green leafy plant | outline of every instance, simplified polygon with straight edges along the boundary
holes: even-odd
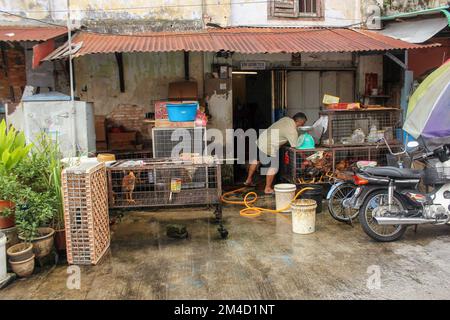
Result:
[[[21,198],[21,194],[23,190],[23,186],[17,181],[17,177],[13,175],[9,174],[0,173],[0,199],[4,199],[10,201],[14,203]],[[4,208],[0,213],[4,217],[10,216],[14,211],[13,209],[9,208]]]
[[[16,218],[16,224],[19,230],[20,235],[28,242],[38,236],[38,228],[49,224],[54,216],[54,200],[49,192],[39,193],[34,191],[27,187],[23,192],[23,202],[16,204],[15,216]]]
[[[34,192],[46,193],[48,197],[48,201],[52,206],[54,214],[51,223],[55,229],[61,229],[64,225],[63,202],[61,184],[61,172],[63,168],[58,142],[52,140],[46,133],[42,133],[37,136],[34,145],[30,152],[30,156],[19,164],[15,169],[20,180],[23,184],[29,186]]]
[[[9,130],[4,119],[0,123],[0,172],[9,172],[23,160],[27,156],[29,152],[33,145],[26,145],[25,135],[21,132],[19,133],[12,125]]]

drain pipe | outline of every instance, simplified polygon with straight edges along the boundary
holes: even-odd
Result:
[[[74,98],[73,70],[73,65],[72,46],[71,27],[70,4],[70,0],[67,0],[67,28],[68,36],[69,56],[68,54],[69,60],[69,69],[70,95],[71,101],[73,122],[72,127],[73,127],[72,134],[73,135],[72,139],[72,143],[73,157],[77,156],[77,141],[76,118],[76,112]]]
[[[188,51],[184,51],[184,76],[186,81],[189,81],[190,77],[189,62],[189,53]]]
[[[6,240],[7,242],[6,236],[4,233],[0,232],[0,283],[1,283],[7,278],[6,249]]]

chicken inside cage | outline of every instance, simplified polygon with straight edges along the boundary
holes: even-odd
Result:
[[[200,165],[196,164],[184,164],[179,162],[169,161],[137,161],[120,162],[115,166],[108,168],[108,175],[110,195],[110,207],[140,207],[164,205],[207,204],[218,197],[218,182],[217,175],[219,166],[207,164]]]

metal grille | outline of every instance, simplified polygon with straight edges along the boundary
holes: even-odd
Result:
[[[193,205],[218,204],[221,193],[221,187],[220,164],[212,163],[203,163],[197,164],[165,158],[161,159],[151,159],[135,161],[119,161],[108,168],[109,203],[111,208],[124,208],[181,205]]]
[[[365,147],[360,147],[322,148],[311,150],[298,150],[294,148],[290,148],[284,147],[283,152],[284,158],[280,170],[282,179],[294,183],[326,183],[334,173],[339,172],[350,171],[356,168],[356,162],[364,160],[373,161],[377,161],[378,166],[382,166],[387,165],[387,157],[389,153],[387,147],[375,146],[369,146]],[[323,152],[324,160],[312,164],[307,158],[318,152]],[[400,151],[400,145],[390,146],[394,153]]]
[[[110,236],[107,191],[105,165],[101,163],[99,164],[84,164],[63,170],[62,177],[62,181],[64,201],[64,210],[67,247],[67,256],[69,264],[96,264],[104,254],[110,245]]]
[[[176,155],[178,156],[182,153],[197,153],[201,155],[205,152],[207,143],[206,132],[206,128],[201,127],[197,128],[154,128],[152,132],[153,146],[153,158],[164,158],[173,157],[172,151],[176,147],[178,151]]]
[[[324,111],[319,114],[328,116],[328,129],[326,135],[329,142],[325,143],[328,146],[344,146],[344,140],[352,136],[353,131],[359,128],[363,130],[367,136],[372,126],[376,126],[378,130],[387,130],[387,134],[391,136],[388,138],[391,142],[395,142],[395,134],[401,127],[401,111],[397,109],[386,109],[382,110],[346,111]],[[367,138],[365,143],[360,145],[367,145]]]
[[[321,0],[298,0],[299,2],[299,11],[301,15],[305,15],[305,14],[309,15],[313,14],[313,15],[317,13],[317,2]]]

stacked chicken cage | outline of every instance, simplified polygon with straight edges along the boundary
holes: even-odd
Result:
[[[106,172],[104,163],[81,163],[81,164],[64,169],[62,173],[62,186],[63,192],[67,255],[68,262],[71,264],[83,265],[90,264],[97,264],[109,247],[110,243],[109,215],[108,208],[108,199],[106,177]]]
[[[188,160],[184,160],[177,158],[167,158],[132,160],[120,160],[108,167],[109,207],[114,209],[179,206],[194,205],[215,205],[215,210],[214,214],[218,223],[222,222],[222,210],[220,202],[221,192],[221,178],[220,163],[213,157],[197,156]]]
[[[401,128],[401,110],[392,108],[382,108],[373,110],[336,110],[324,111],[319,114],[328,117],[328,125],[321,148],[302,150],[286,147],[282,149],[282,156],[281,175],[284,180],[298,184],[309,183],[327,183],[347,172],[355,170],[358,161],[376,161],[378,166],[387,165],[387,156],[390,152],[384,143],[385,137],[394,152],[399,150],[401,142],[396,139],[396,134]],[[376,126],[378,137],[370,141],[365,140],[355,144],[349,137],[358,129],[366,133]]]
[[[181,153],[191,153],[204,154],[207,146],[207,141],[206,128],[202,127],[194,127],[190,128],[153,128],[152,132],[153,152],[154,158],[165,158],[177,156]]]

